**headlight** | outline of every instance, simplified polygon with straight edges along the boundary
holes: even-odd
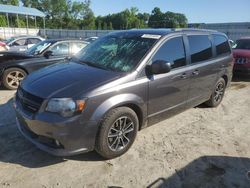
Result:
[[[79,113],[82,112],[85,106],[85,100],[74,100],[70,98],[54,98],[50,99],[47,105],[46,110],[46,111],[54,113],[59,113],[61,116],[66,117],[70,117],[74,115],[75,113]]]

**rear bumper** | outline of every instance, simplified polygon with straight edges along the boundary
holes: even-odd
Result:
[[[97,133],[97,127],[96,122],[92,121],[83,121],[78,117],[66,122],[62,122],[58,123],[46,121],[41,120],[39,117],[31,118],[25,115],[21,109],[17,107],[16,110],[16,115],[17,127],[24,137],[34,144],[40,149],[49,153],[56,156],[69,156],[94,150],[96,131]]]

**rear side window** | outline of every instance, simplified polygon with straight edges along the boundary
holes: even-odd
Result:
[[[225,37],[221,35],[213,35],[214,42],[216,47],[216,52],[217,56],[225,54],[231,53],[231,51],[229,43],[226,37]]]
[[[28,44],[35,44],[39,42],[40,42],[40,40],[36,38],[29,38],[28,40]]]
[[[16,40],[13,44],[15,46],[21,46],[26,45],[26,39],[18,39],[20,40]]]
[[[209,39],[208,35],[191,35],[193,36],[188,36],[189,43],[191,56],[191,63],[195,63],[203,61],[208,60],[211,58],[212,58],[212,45],[210,40]]]
[[[183,39],[182,37],[175,37],[177,38],[173,38],[165,42],[156,53],[153,58],[153,62],[157,60],[163,60],[174,64],[171,65],[172,68],[176,68],[187,65],[186,64],[186,57],[184,48]]]

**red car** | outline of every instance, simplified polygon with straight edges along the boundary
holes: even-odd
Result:
[[[5,43],[0,41],[0,51],[6,51],[7,49],[7,47]]]
[[[245,37],[247,38],[242,38],[238,40],[237,39],[236,45],[233,50],[234,60],[235,58],[234,69],[234,75],[243,76],[250,76],[250,37]]]

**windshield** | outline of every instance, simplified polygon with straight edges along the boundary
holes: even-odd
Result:
[[[26,53],[30,55],[36,55],[40,54],[52,44],[51,42],[46,41],[42,41],[40,42],[28,49],[27,49]]]
[[[110,70],[121,72],[128,72],[138,65],[138,64],[143,57],[156,41],[156,39],[150,38],[146,38],[139,36],[127,37],[129,36],[114,36],[108,35],[97,40],[93,43],[89,45],[78,53],[75,57],[81,61],[81,62],[89,64],[89,65],[105,69]]]
[[[241,49],[250,50],[250,39],[248,40],[238,40],[236,43],[235,47],[233,48],[237,49]]]

